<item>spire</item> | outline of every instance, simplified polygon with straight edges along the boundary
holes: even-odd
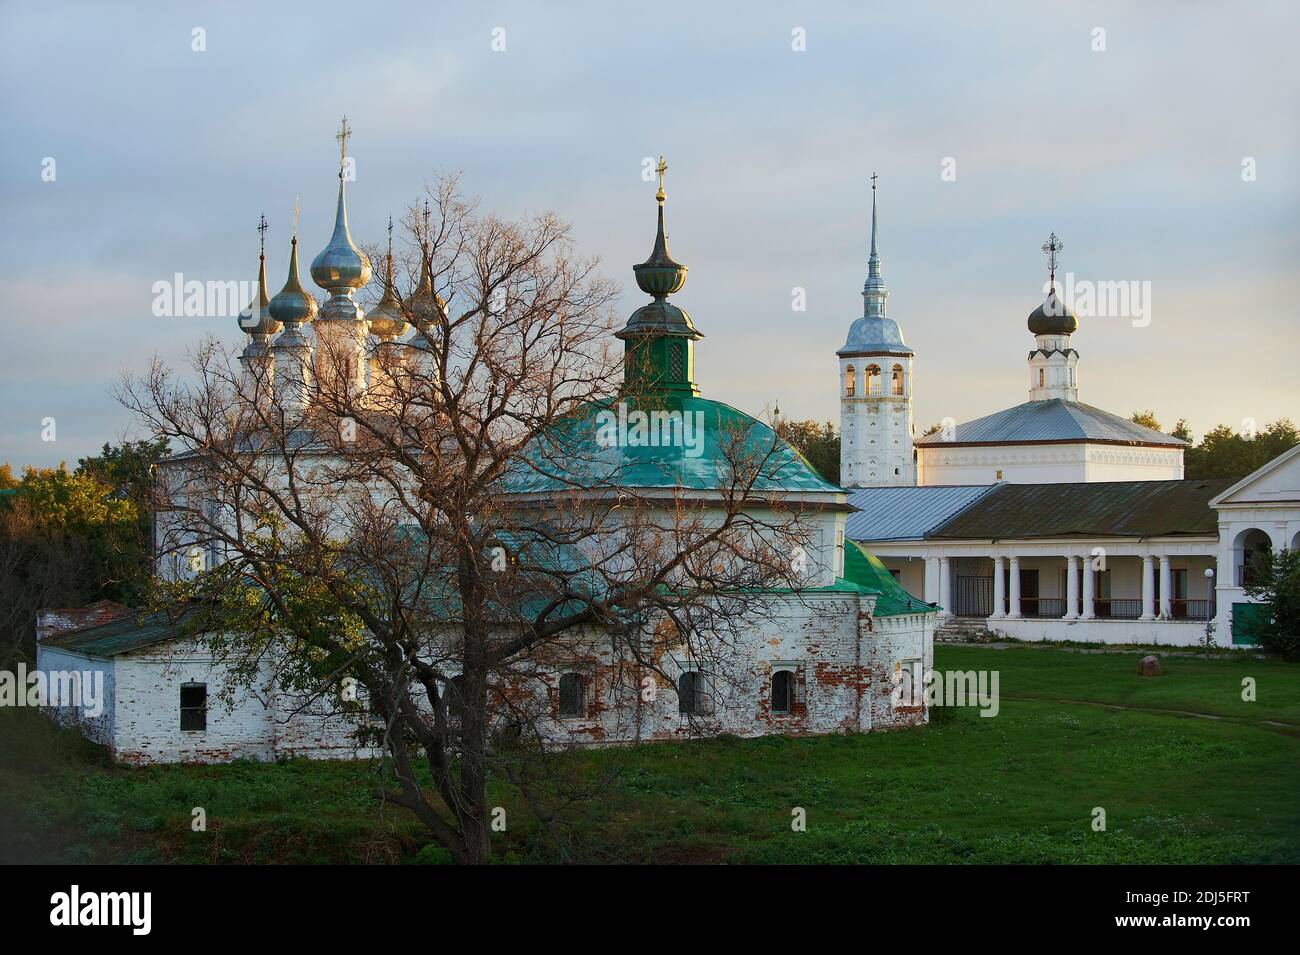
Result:
[[[871,177],[872,187],[872,221],[868,276],[863,288],[864,308],[864,317],[881,318],[885,315],[885,305],[888,294],[881,272],[881,266],[878,248],[877,193],[877,174],[873,172]]]
[[[446,303],[434,288],[431,265],[431,253],[428,245],[430,210],[427,198],[422,213],[423,231],[420,237],[421,255],[421,273],[416,287],[408,299],[407,305],[412,317],[412,323],[420,331],[428,328],[434,315],[438,315],[440,319],[446,315]]]

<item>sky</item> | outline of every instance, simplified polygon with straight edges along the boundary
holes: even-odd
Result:
[[[1120,414],[1151,408],[1167,429],[1184,416],[1198,437],[1213,425],[1300,418],[1300,68],[1294,54],[1300,4],[1278,3],[546,3],[20,3],[0,1],[0,333],[0,462],[51,467],[139,432],[111,392],[123,372],[142,374],[154,354],[173,367],[208,333],[242,346],[235,318],[155,317],[154,284],[178,274],[205,282],[255,279],[258,215],[266,213],[271,292],[284,283],[293,203],[300,197],[304,270],[332,230],[340,116],[353,128],[349,213],[354,238],[371,244],[437,173],[456,171],[484,208],[512,217],[553,209],[571,223],[577,246],[623,286],[622,315],[644,303],[630,268],[651,252],[655,185],[642,177],[645,157],[667,155],[668,230],[674,258],[691,268],[685,289],[674,297],[705,335],[695,352],[702,394],[759,415],[778,401],[785,417],[839,420],[836,352],[860,311],[870,225],[870,174],[879,173],[880,245],[892,317],[914,349],[914,413],[918,430],[947,416],[965,421],[1027,400],[1028,313],[1044,298],[1043,241],[1054,231],[1063,241],[1059,271],[1078,283],[1126,283],[1143,305],[1123,315],[1079,314],[1080,400]]]

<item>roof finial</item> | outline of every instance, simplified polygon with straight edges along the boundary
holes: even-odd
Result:
[[[392,286],[392,246],[393,220],[391,214],[388,218],[388,230],[385,283],[387,288]]]
[[[658,176],[658,189],[656,195],[656,200],[661,204],[664,202],[666,197],[664,189],[664,174],[666,173],[667,167],[664,156],[661,154],[656,168],[656,172]]]
[[[260,245],[260,258],[265,259],[265,237],[268,230],[268,226],[266,218],[263,212],[260,216],[258,228]]]
[[[296,245],[298,231],[299,209],[299,198],[296,194],[293,208],[292,240],[292,244]]]
[[[351,135],[352,131],[348,124],[346,115],[344,115],[341,121],[339,131],[336,135],[336,139],[340,144],[340,167],[339,176],[343,179],[344,169],[346,162],[346,154],[347,142]]]
[[[1057,264],[1057,255],[1063,249],[1063,245],[1053,231],[1049,236],[1049,240],[1041,246],[1041,250],[1046,254],[1049,268],[1049,283],[1050,291],[1054,292],[1055,271]]]

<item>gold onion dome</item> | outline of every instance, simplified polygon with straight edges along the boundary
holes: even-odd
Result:
[[[317,315],[318,307],[314,298],[304,290],[300,282],[297,251],[297,240],[296,235],[292,240],[289,270],[285,286],[269,302],[269,311],[271,318],[290,327],[296,331],[299,325],[312,321]]]
[[[264,252],[260,257],[258,284],[258,290],[255,298],[246,308],[239,313],[239,323],[241,330],[257,339],[263,339],[280,331],[281,325],[271,316],[266,274],[265,257]]]
[[[416,288],[407,300],[407,309],[412,317],[412,322],[418,330],[428,328],[436,316],[438,320],[445,319],[447,313],[445,300],[435,291],[432,279],[429,257],[426,251],[422,250],[421,256],[422,260],[420,280]]]
[[[388,251],[385,264],[384,291],[380,301],[367,314],[370,332],[381,339],[388,340],[401,336],[406,330],[407,326],[402,303],[395,291],[392,270],[392,221],[390,217],[389,226]]]

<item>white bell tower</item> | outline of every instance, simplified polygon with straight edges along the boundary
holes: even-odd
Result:
[[[911,400],[913,351],[905,342],[897,323],[885,316],[888,292],[882,277],[877,239],[876,174],[872,175],[872,226],[868,276],[863,288],[864,314],[851,325],[845,345],[838,351],[841,416],[841,485],[847,487],[910,485],[916,484]]]

